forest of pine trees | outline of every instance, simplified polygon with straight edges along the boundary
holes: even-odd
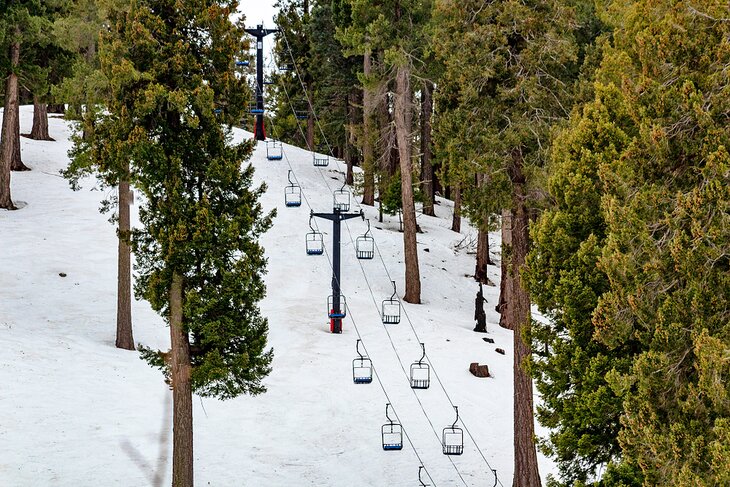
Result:
[[[345,160],[347,182],[357,189],[361,203],[402,219],[403,300],[416,305],[423,299],[417,242],[420,215],[435,215],[444,198],[454,202],[452,231],[460,234],[462,215],[477,229],[473,278],[500,287],[500,325],[514,331],[514,487],[539,487],[538,449],[558,463],[559,476],[547,482],[554,486],[730,486],[730,8],[726,0],[669,1],[523,0],[278,0],[273,65],[267,70],[267,121],[275,138]],[[269,372],[273,353],[266,346],[267,321],[259,312],[266,261],[257,238],[270,227],[272,215],[263,212],[248,162],[254,144],[229,145],[230,127],[247,123],[252,86],[232,62],[247,57],[249,39],[235,13],[246,8],[235,0],[0,0],[0,92],[4,101],[0,147],[0,208],[13,211],[12,171],[34,170],[20,151],[19,105],[35,106],[31,139],[49,140],[48,112],[61,112],[77,123],[71,164],[64,173],[74,188],[90,173],[115,191],[101,210],[113,212],[118,238],[117,347],[134,351],[130,257],[134,253],[139,274],[134,292],[148,301],[170,326],[171,350],[140,350],[145,359],[161,369],[174,392],[173,486],[193,485],[192,394],[225,398],[263,392],[261,381]],[[129,208],[132,189],[142,195],[141,230],[130,229]],[[501,243],[501,281],[493,284],[485,271],[496,246]],[[533,321],[533,306],[550,320]],[[549,432],[536,437],[535,419]],[[501,242],[488,239],[499,230]]]

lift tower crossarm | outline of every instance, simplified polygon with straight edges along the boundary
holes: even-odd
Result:
[[[263,38],[273,33],[279,32],[279,29],[264,29],[261,23],[254,29],[250,28],[245,30],[247,33],[256,38],[257,57],[256,62],[256,118],[254,129],[254,138],[257,140],[266,140],[264,124],[264,103],[263,88],[264,84],[263,61]]]
[[[340,302],[341,291],[340,286],[341,279],[340,264],[340,260],[341,222],[350,219],[359,217],[364,220],[364,211],[353,213],[343,212],[337,208],[334,208],[332,213],[319,213],[311,212],[311,216],[328,220],[333,221],[333,239],[332,262],[333,271],[332,284],[332,308],[329,313],[336,316],[341,315]],[[342,333],[342,322],[341,318],[333,318],[331,331],[334,333]]]

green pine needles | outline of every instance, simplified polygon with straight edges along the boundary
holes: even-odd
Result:
[[[101,71],[110,84],[103,110],[88,110],[84,121],[85,137],[76,139],[76,162],[128,180],[144,195],[140,209],[141,228],[132,231],[131,240],[137,261],[136,294],[148,300],[154,309],[170,323],[173,314],[172,277],[182,278],[182,330],[188,334],[192,391],[200,395],[227,399],[242,394],[256,394],[266,391],[261,381],[269,372],[273,351],[265,349],[268,325],[256,304],[265,296],[264,274],[267,261],[258,239],[271,225],[273,213],[266,214],[258,201],[265,187],[253,188],[253,166],[243,166],[252,153],[253,141],[231,144],[229,127],[242,116],[248,98],[244,81],[235,75],[234,62],[247,48],[242,24],[229,20],[237,8],[237,1],[203,0],[182,2],[167,0],[137,0],[126,10],[110,14],[110,28],[100,39]],[[171,377],[169,354],[141,347],[143,358]]]

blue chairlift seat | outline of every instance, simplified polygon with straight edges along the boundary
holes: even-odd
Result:
[[[324,251],[323,234],[319,232],[312,229],[312,231],[307,233],[305,237],[305,247],[307,255],[322,255]]]
[[[289,169],[288,178],[290,184],[285,187],[285,207],[297,207],[301,206],[302,198],[301,193],[301,189],[299,185],[292,181],[291,177],[293,172]]]
[[[255,108],[251,108],[250,111],[251,114],[262,114],[264,113],[264,109]]]
[[[250,65],[250,62],[247,60],[237,60],[235,63],[236,66],[242,67],[246,67]]]
[[[386,451],[393,451],[402,450],[403,446],[403,436],[402,425],[394,421],[389,417],[388,410],[390,406],[390,403],[386,403],[386,418],[388,419],[388,423],[384,424],[381,429],[382,448]]]
[[[281,142],[276,140],[270,140],[266,142],[267,160],[281,160],[283,157],[283,150]]]
[[[372,382],[373,374],[372,361],[366,356],[365,356],[359,351],[360,339],[358,339],[356,343],[356,350],[359,356],[352,361],[353,381],[356,384],[368,384]]]
[[[327,301],[328,317],[333,318],[340,319],[346,317],[346,299],[344,295],[339,295],[339,311],[335,311],[334,307],[334,303],[333,296],[329,295]]]

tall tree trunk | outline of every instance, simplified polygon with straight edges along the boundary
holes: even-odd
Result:
[[[351,92],[349,92],[345,98],[345,107],[347,124],[345,128],[345,132],[343,156],[346,163],[347,168],[345,180],[346,184],[352,185],[354,181],[353,166],[354,153],[351,149],[350,138],[351,140],[350,134],[354,125],[353,117],[354,111],[353,105],[355,95]]]
[[[424,198],[423,207],[423,215],[435,216],[434,205],[435,194],[433,180],[434,172],[432,164],[432,155],[431,138],[432,126],[431,121],[433,109],[433,84],[429,81],[425,81],[421,96],[421,172],[422,190]]]
[[[483,284],[488,284],[488,263],[490,265],[488,232],[480,226],[478,233],[477,248],[476,253],[476,257],[475,280]],[[487,224],[484,221],[482,225]]]
[[[512,211],[507,209],[502,210],[501,235],[501,267],[500,290],[499,304],[497,306],[496,311],[500,313],[500,326],[509,329],[513,329],[512,324],[508,319],[508,310],[513,300],[512,294],[514,287],[513,282],[513,276],[510,272],[510,261],[512,253]]]
[[[119,210],[118,235],[118,281],[117,306],[116,347],[128,350],[135,350],[133,335],[131,316],[131,253],[129,244],[130,224],[130,185],[126,179],[119,182],[118,193]],[[130,169],[127,162],[127,171]]]
[[[193,487],[193,421],[191,375],[191,360],[189,338],[183,323],[183,277],[178,273],[174,271],[170,291],[171,374],[173,393],[173,468],[172,487]]]
[[[15,97],[18,101],[15,105],[14,127],[13,128],[14,135],[13,154],[11,162],[11,170],[16,171],[28,171],[31,169],[24,165],[22,161],[20,143],[20,125],[19,121],[20,117],[19,112],[19,94]],[[15,90],[19,91],[19,88]]]
[[[375,180],[374,171],[375,167],[374,160],[374,131],[373,124],[374,102],[374,97],[371,87],[363,86],[363,137],[362,142],[363,160],[364,182],[363,197],[362,204],[374,206]],[[369,51],[364,54],[363,61],[363,71],[366,78],[370,77],[372,66],[371,54]]]
[[[15,144],[20,142],[16,140],[14,130],[18,122],[17,118],[18,114],[17,106],[19,102],[18,97],[18,77],[12,69],[6,81],[5,92],[5,99],[3,115],[2,128],[0,135],[0,208],[11,210],[17,209],[12,202],[11,195],[10,185],[12,162],[15,152]],[[10,60],[13,67],[18,66],[20,45],[17,43],[12,43],[9,49]]]
[[[33,123],[31,132],[29,137],[34,140],[39,140],[50,141],[54,140],[49,136],[48,117],[48,105],[45,103],[41,103],[37,96],[33,96],[34,106]]]
[[[420,303],[421,288],[416,239],[417,227],[412,181],[411,143],[409,139],[412,125],[411,106],[410,73],[408,68],[404,66],[398,66],[396,74],[396,90],[394,116],[400,161],[404,235],[405,275],[406,287],[404,301],[416,304]]]
[[[456,185],[452,186],[452,192],[454,196],[454,206],[451,230],[455,232],[460,233],[461,221],[461,192],[460,187],[457,183]]]
[[[526,205],[525,180],[522,170],[522,155],[516,150],[509,172],[513,188],[512,212],[513,216],[511,228],[512,242],[509,260],[509,272],[511,276],[512,298],[504,314],[513,331],[514,353],[514,468],[513,487],[539,487],[541,483],[538,468],[534,435],[534,423],[532,379],[527,369],[531,358],[530,329],[531,325],[530,310],[530,297],[521,281],[520,272],[525,263],[529,247],[529,217]]]

